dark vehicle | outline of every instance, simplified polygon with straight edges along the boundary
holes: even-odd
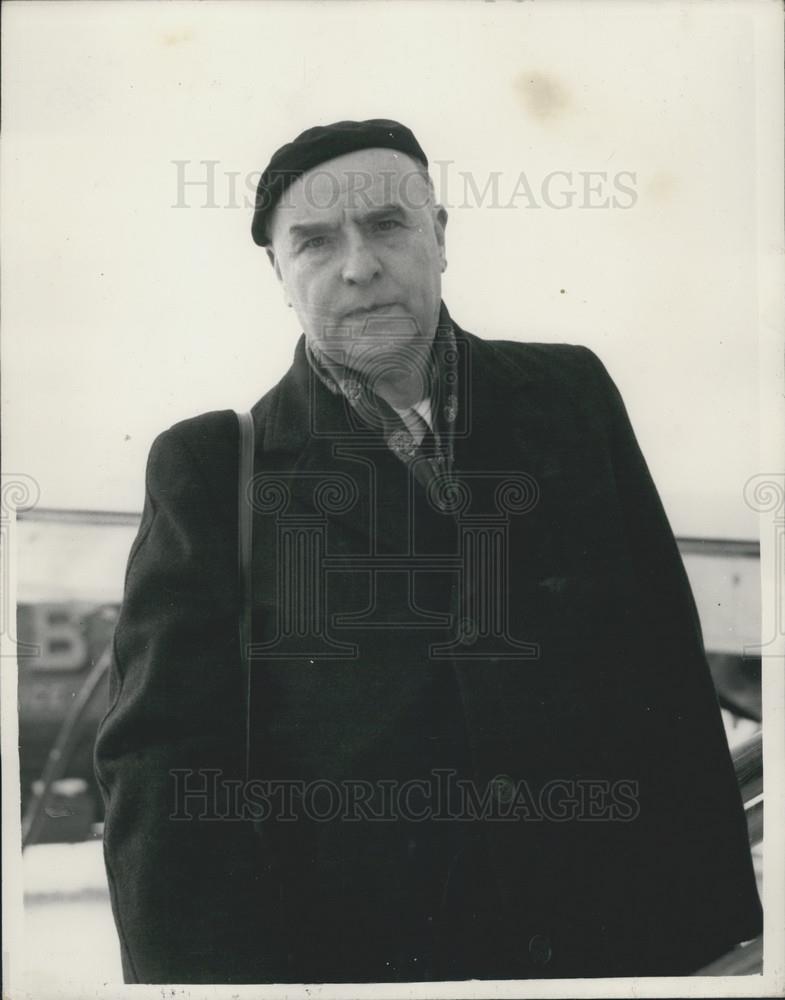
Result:
[[[90,836],[93,824],[102,820],[102,804],[93,773],[92,754],[96,730],[108,703],[108,675],[104,668],[120,604],[126,558],[138,526],[138,515],[71,511],[34,510],[20,515],[17,530],[19,556],[17,622],[18,684],[21,798],[23,814],[28,813],[48,769],[53,779],[34,841],[78,841]]]

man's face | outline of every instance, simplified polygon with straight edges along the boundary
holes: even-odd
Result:
[[[445,268],[444,242],[445,210],[434,206],[428,184],[414,161],[403,154],[384,149],[367,149],[337,157],[307,172],[289,187],[272,217],[270,259],[308,339],[334,360],[374,375],[373,368],[403,369],[428,351],[436,329],[441,296],[441,274]]]

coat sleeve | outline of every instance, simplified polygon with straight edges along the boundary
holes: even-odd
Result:
[[[644,741],[650,737],[642,772],[641,820],[649,830],[649,846],[641,892],[642,919],[649,924],[653,963],[671,959],[671,968],[680,966],[685,974],[694,971],[739,943],[761,933],[762,916],[752,867],[746,823],[711,674],[705,656],[699,618],[682,559],[652,478],[639,448],[621,396],[600,360],[586,351],[598,391],[597,404],[604,411],[621,518],[638,593],[631,605],[639,609],[640,667],[636,682],[641,684],[645,706],[642,724]]]
[[[247,982],[274,978],[278,951],[274,938],[275,907],[266,885],[252,829],[224,793],[228,782],[242,778],[243,743],[236,576],[236,457],[236,431],[227,421],[223,438],[227,457],[223,495],[218,495],[180,430],[173,428],[156,439],[148,461],[145,505],[140,529],[129,558],[124,599],[116,631],[110,683],[110,707],[98,731],[95,753],[96,773],[105,803],[104,853],[126,982],[154,983]]]

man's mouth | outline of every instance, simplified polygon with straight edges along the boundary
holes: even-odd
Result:
[[[397,304],[393,302],[369,306],[359,307],[346,313],[344,318],[353,320],[364,319],[375,316],[384,316],[391,313]]]

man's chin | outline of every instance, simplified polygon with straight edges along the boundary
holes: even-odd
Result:
[[[427,394],[430,383],[430,349],[420,338],[409,343],[392,345],[378,344],[364,345],[362,350],[353,352],[347,366],[362,378],[364,382],[372,387],[404,381],[421,386],[418,398]]]
[[[407,337],[403,337],[399,333],[395,335],[380,331],[370,336],[366,334],[351,341],[348,346],[347,357],[357,362],[371,363],[373,361],[386,359],[400,362],[410,358],[413,363],[419,358],[428,355],[430,345],[416,332]]]
[[[322,339],[323,351],[335,359],[347,359],[342,363],[348,363],[349,358],[373,357],[386,355],[392,357],[401,354],[416,354],[430,346],[430,340],[424,339],[415,320],[408,317],[391,317],[374,315],[357,322],[346,320],[330,329]]]
[[[372,344],[378,342],[393,344],[406,344],[422,338],[417,321],[409,315],[387,314],[377,313],[355,320],[349,319],[340,328],[351,340],[365,342]]]

